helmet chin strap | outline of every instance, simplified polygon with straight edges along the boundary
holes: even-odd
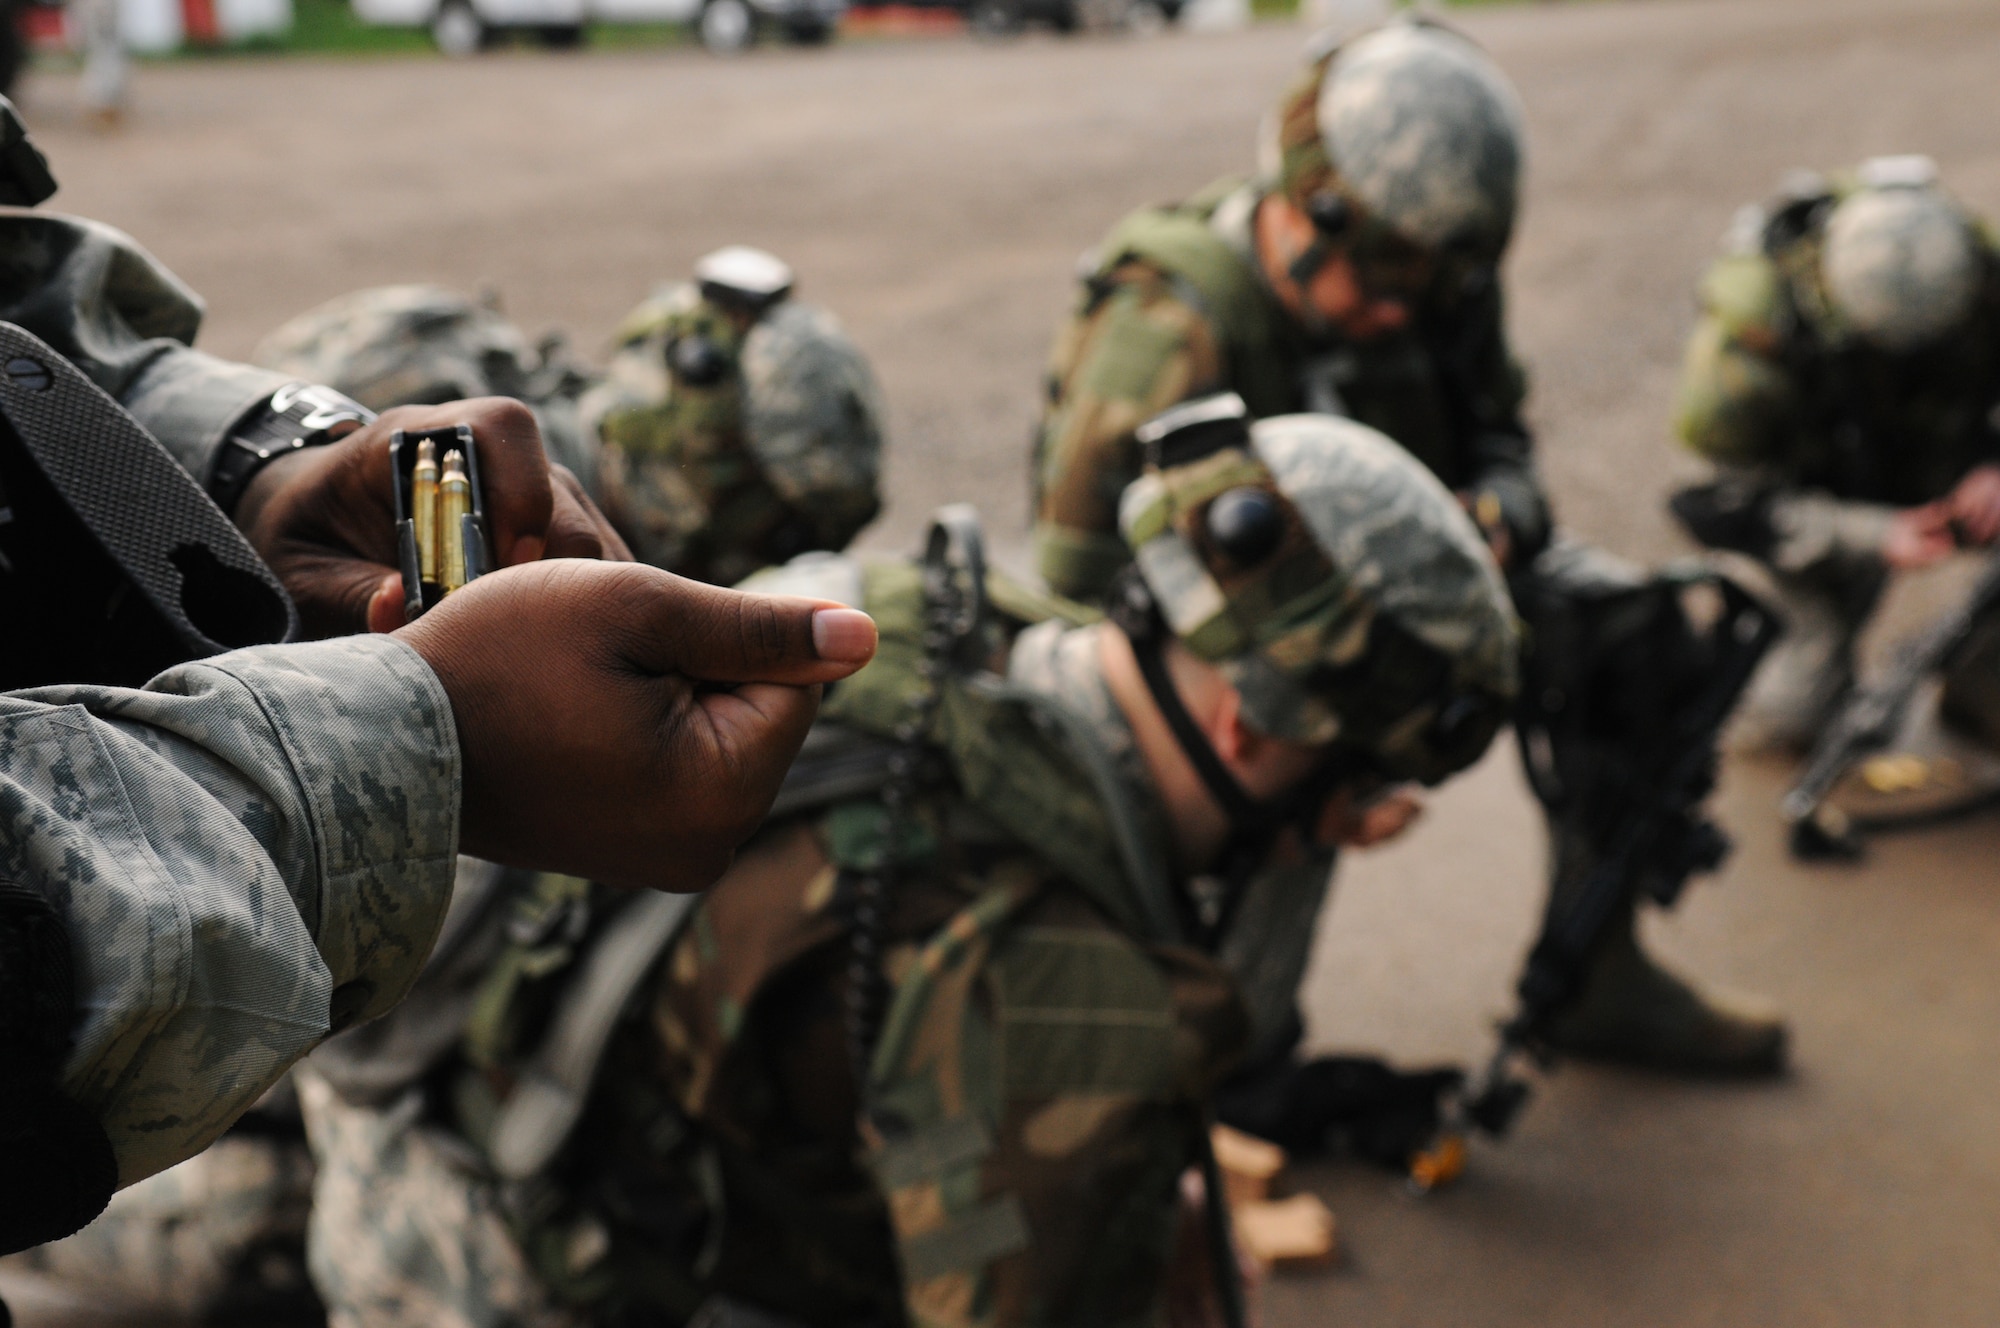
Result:
[[[1333,241],[1316,227],[1311,241],[1287,266],[1287,275],[1297,291],[1299,306],[1298,318],[1310,337],[1316,340],[1326,338],[1337,330],[1335,324],[1314,303],[1311,293],[1311,284],[1332,258],[1335,252]]]
[[[1166,644],[1171,635],[1143,581],[1131,571],[1113,596],[1111,619],[1127,638],[1151,697],[1201,781],[1226,816],[1234,834],[1247,825],[1266,819],[1266,805],[1252,798],[1221,759],[1201,727],[1192,716],[1173,681],[1166,658]]]

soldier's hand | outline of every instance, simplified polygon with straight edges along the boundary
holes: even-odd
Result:
[[[1358,849],[1374,847],[1399,837],[1424,813],[1424,801],[1409,788],[1395,787],[1366,798],[1355,796],[1351,790],[1340,790],[1323,806],[1314,836],[1319,844]]]
[[[1881,556],[1890,567],[1899,571],[1917,570],[1938,563],[1951,555],[1958,547],[1952,508],[1948,500],[1898,511],[1891,521],[1881,547]]]
[[[1976,467],[1961,480],[1946,500],[1955,532],[1964,544],[1983,547],[2000,540],[2000,466],[1990,464]]]
[[[404,623],[403,594],[397,569],[393,490],[388,444],[392,432],[469,424],[475,433],[489,529],[499,567],[551,557],[631,559],[625,545],[568,472],[548,462],[532,411],[510,398],[484,398],[441,405],[397,408],[333,444],[301,450],[272,463],[257,475],[236,507],[235,519],[298,605],[304,635],[318,637],[394,629]]]
[[[615,884],[691,891],[712,883],[766,812],[815,715],[820,684],[852,674],[875,652],[875,626],[864,613],[820,601],[749,594],[700,584],[638,564],[553,560],[497,571],[473,582],[397,633],[425,658],[442,682],[456,717],[464,766],[461,841],[463,851],[506,864],[554,870]]]

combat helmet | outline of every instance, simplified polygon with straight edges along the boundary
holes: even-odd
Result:
[[[623,320],[603,379],[583,400],[586,429],[603,441],[603,499],[640,557],[684,574],[727,582],[806,550],[842,548],[878,512],[884,414],[879,389],[864,355],[831,312],[793,297],[794,273],[779,257],[746,246],[730,246],[700,258],[688,279],[663,286]]]
[[[1387,437],[1357,422],[1332,416],[1295,415],[1250,422],[1240,397],[1227,393],[1187,403],[1151,421],[1140,432],[1148,467],[1121,500],[1121,529],[1135,556],[1113,615],[1133,638],[1156,698],[1212,789],[1215,754],[1193,750],[1155,648],[1135,607],[1199,657],[1217,665],[1241,695],[1245,721],[1263,734],[1305,744],[1328,744],[1389,778],[1435,782],[1476,760],[1501,725],[1518,686],[1519,633],[1504,582],[1469,516],[1432,473]]]
[[[791,502],[830,501],[833,494],[854,508],[855,528],[872,518],[879,505],[879,470],[884,434],[881,394],[866,358],[835,317],[823,308],[788,300],[765,313],[745,339],[741,354],[746,432],[752,449],[772,487]]]
[[[1445,271],[1461,280],[1491,271],[1510,241],[1518,205],[1524,154],[1524,119],[1516,92],[1495,64],[1470,39],[1429,19],[1405,15],[1344,42],[1321,55],[1288,89],[1264,127],[1259,163],[1265,183],[1311,217],[1322,236],[1345,246],[1363,268],[1408,292]]]
[[[1904,353],[1934,342],[1964,321],[1976,300],[1983,276],[1979,243],[1970,220],[1937,185],[1936,168],[1927,157],[1907,156],[1870,160],[1858,172],[1859,186],[1834,205],[1825,222],[1820,267],[1827,300],[1844,330],[1884,350]]]
[[[588,381],[562,357],[557,337],[535,346],[487,300],[476,300],[441,287],[413,284],[363,289],[336,298],[290,320],[265,338],[252,354],[254,362],[309,382],[324,383],[378,412],[402,405],[431,404],[490,395],[513,397],[536,409],[550,456],[579,474],[588,487],[594,466],[581,445],[574,403]]]

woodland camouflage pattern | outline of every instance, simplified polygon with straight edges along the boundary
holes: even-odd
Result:
[[[745,332],[689,282],[664,288],[628,316],[616,335],[617,348],[603,382],[583,403],[585,423],[602,438],[602,505],[641,559],[683,574],[724,584],[809,549],[840,549],[878,512],[882,406],[867,363],[830,313],[788,298],[769,309]],[[700,384],[668,371],[667,349],[683,337],[702,337],[719,352],[726,367],[717,382]]]
[[[1784,612],[1788,628],[1745,701],[1753,736],[1783,743],[1805,742],[1852,681],[1854,639],[1872,614],[1888,575],[1879,552],[1895,509],[1936,500],[1976,466],[2000,460],[2000,246],[1979,227],[1975,289],[1954,331],[1910,355],[1884,350],[1853,334],[1827,289],[1823,262],[1828,221],[1860,186],[1852,173],[1825,179],[1807,175],[1767,206],[1745,209],[1697,291],[1702,315],[1688,342],[1676,410],[1676,428],[1686,445],[1713,464],[1721,504],[1754,516],[1748,536],[1733,543],[1768,573],[1763,591]],[[1974,727],[2000,734],[2000,712],[1982,700]]]
[[[1502,291],[1490,266],[1504,246],[1513,211],[1513,185],[1501,163],[1470,167],[1506,154],[1456,152],[1451,136],[1421,137],[1423,103],[1386,90],[1378,72],[1396,61],[1368,59],[1360,83],[1389,99],[1380,117],[1364,114],[1345,91],[1341,97],[1343,131],[1386,151],[1393,139],[1397,164],[1412,168],[1412,198],[1436,202],[1433,189],[1459,196],[1468,177],[1495,188],[1496,201],[1479,213],[1482,240],[1450,264],[1434,262],[1408,328],[1364,342],[1311,337],[1273,294],[1252,245],[1252,217],[1265,192],[1280,192],[1296,201],[1342,186],[1325,154],[1319,120],[1325,74],[1345,50],[1382,42],[1391,56],[1411,42],[1436,44],[1454,75],[1446,91],[1473,77],[1505,109],[1512,95],[1463,39],[1431,25],[1399,22],[1318,58],[1290,84],[1264,131],[1260,177],[1254,185],[1224,180],[1180,206],[1142,210],[1119,224],[1091,258],[1075,310],[1055,341],[1048,368],[1048,401],[1035,444],[1036,552],[1041,575],[1062,594],[1094,600],[1129,557],[1115,532],[1118,497],[1141,469],[1133,429],[1181,400],[1221,390],[1237,391],[1259,418],[1308,410],[1348,415],[1392,437],[1458,491],[1490,496],[1521,555],[1530,557],[1546,540],[1550,521],[1520,414],[1527,379],[1506,345]],[[1364,220],[1354,228],[1358,256],[1381,248],[1383,228],[1358,198]],[[1412,232],[1428,234],[1433,213],[1411,205]],[[1384,193],[1382,205],[1403,207],[1402,194]],[[1429,74],[1430,64],[1420,59],[1410,77]],[[1413,136],[1422,150],[1403,155]]]
[[[105,1124],[125,1185],[198,1152],[328,1031],[383,1013],[406,991],[424,962],[449,897],[457,828],[458,742],[448,703],[433,674],[405,644],[379,637],[236,652],[168,671],[142,691],[58,686],[0,698],[0,873],[44,893],[66,920],[76,957],[81,1021],[62,1087]]]
[[[252,354],[255,362],[295,378],[332,387],[378,413],[399,405],[433,404],[492,395],[518,399],[535,409],[550,458],[575,473],[588,491],[596,491],[595,449],[586,445],[578,420],[578,400],[590,381],[564,357],[559,337],[535,346],[499,312],[495,295],[477,301],[433,285],[397,285],[350,292],[294,318],[266,337]]]

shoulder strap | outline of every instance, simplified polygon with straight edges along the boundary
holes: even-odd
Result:
[[[1283,323],[1261,278],[1209,223],[1212,206],[1149,208],[1131,214],[1115,228],[1101,249],[1097,276],[1106,276],[1121,264],[1138,258],[1166,273],[1219,334],[1233,379],[1232,385],[1260,417],[1289,411],[1293,389],[1279,352]]]
[[[510,1180],[533,1177],[557,1155],[582,1113],[611,1032],[621,1012],[694,909],[701,895],[643,892],[635,896],[600,935],[566,987],[541,1044],[522,1071],[515,1088],[502,1107],[489,1137],[488,1154],[497,1172]]]

